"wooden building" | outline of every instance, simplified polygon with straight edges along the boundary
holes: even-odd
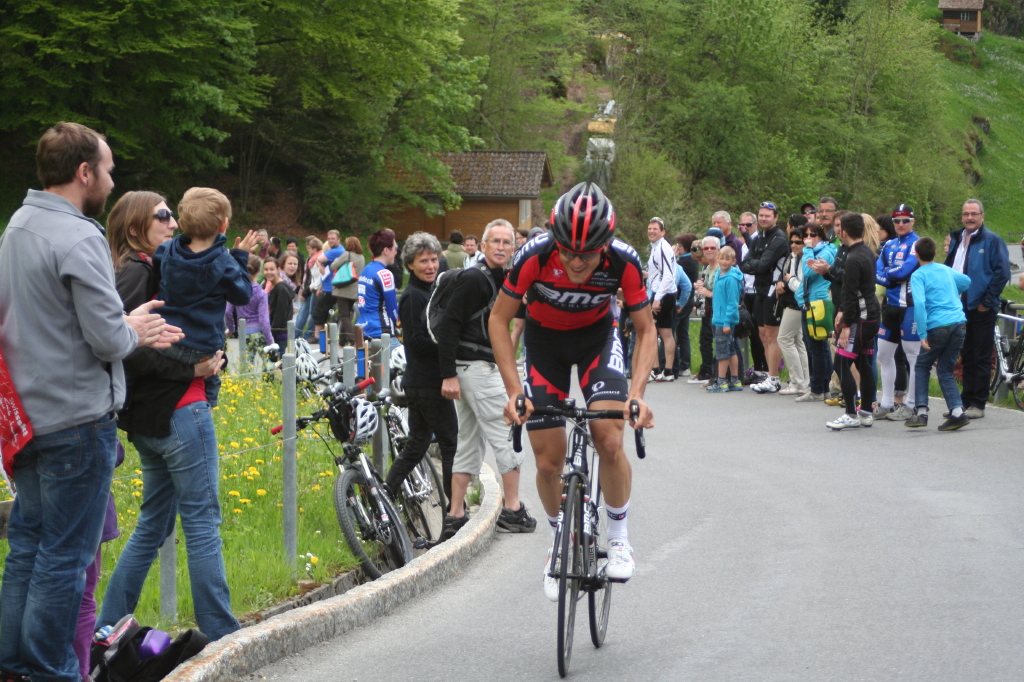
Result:
[[[462,153],[441,154],[441,158],[450,170],[458,192],[462,198],[462,207],[439,216],[427,217],[423,208],[410,207],[392,214],[387,223],[400,240],[417,231],[428,231],[444,241],[453,230],[481,236],[485,225],[496,218],[504,218],[517,227],[531,228],[533,215],[540,215],[540,189],[552,185],[551,169],[545,151],[513,151],[479,150]],[[400,173],[395,177],[415,190],[415,180],[409,176],[403,177]],[[418,193],[429,201],[437,201],[437,197],[427,192]]]
[[[943,28],[952,32],[969,37],[980,35],[982,31],[982,11],[984,7],[984,0],[939,0],[938,7],[943,13]]]

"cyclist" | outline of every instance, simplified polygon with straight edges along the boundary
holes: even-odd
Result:
[[[396,349],[400,342],[396,335],[396,324],[398,319],[397,288],[394,276],[390,269],[398,253],[394,232],[389,229],[382,229],[371,234],[367,242],[374,258],[359,274],[358,283],[358,303],[359,317],[357,323],[363,330],[364,337],[370,339],[379,339],[385,332],[391,336],[391,347]]]
[[[489,318],[489,329],[493,350],[509,399],[504,410],[506,422],[525,423],[536,458],[538,492],[552,529],[556,524],[560,501],[566,437],[562,418],[530,417],[534,406],[554,406],[569,395],[572,365],[576,365],[587,406],[595,410],[627,409],[626,402],[636,398],[641,408],[633,428],[654,426],[653,414],[642,399],[656,356],[656,331],[644,285],[639,257],[634,249],[614,236],[615,215],[613,206],[597,185],[581,182],[558,200],[551,214],[551,232],[534,238],[518,252]],[[621,581],[629,580],[635,568],[626,525],[631,489],[631,469],[623,448],[624,421],[602,420],[591,423],[596,452],[601,456],[600,479],[609,519],[607,577]],[[524,338],[527,351],[525,390],[527,399],[525,416],[518,416],[514,398],[524,391],[517,370],[508,325],[526,294],[528,316]],[[625,377],[622,344],[613,326],[611,306],[619,287],[637,333],[631,387]],[[548,575],[551,553],[544,568],[544,591],[549,600],[557,600],[557,581]]]

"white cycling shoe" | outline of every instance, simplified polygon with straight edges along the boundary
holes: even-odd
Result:
[[[544,565],[543,584],[544,594],[549,601],[558,602],[558,592],[559,590],[558,579],[549,575],[549,570],[552,554],[552,549],[548,548],[547,559]]]
[[[628,580],[633,576],[635,569],[635,563],[631,546],[624,538],[614,538],[609,541],[608,556],[608,561],[605,568],[605,573],[610,580],[624,582]]]

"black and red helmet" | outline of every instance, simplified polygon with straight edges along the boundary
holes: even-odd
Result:
[[[554,238],[558,244],[568,250],[581,253],[598,251],[610,241],[614,235],[615,223],[615,211],[610,201],[604,194],[598,185],[591,183],[580,183],[558,199],[552,210],[550,221]]]

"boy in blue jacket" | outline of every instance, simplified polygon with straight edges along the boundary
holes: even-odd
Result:
[[[928,381],[932,366],[937,362],[937,377],[949,410],[949,417],[937,429],[941,431],[952,431],[967,425],[970,421],[963,409],[961,397],[953,376],[953,369],[966,335],[966,317],[959,295],[970,288],[971,278],[944,265],[935,263],[936,245],[933,239],[925,237],[916,240],[916,252],[920,267],[911,275],[910,285],[914,295],[914,316],[917,330],[921,333],[921,351],[915,365],[916,414],[905,422],[906,427],[925,427],[928,421]]]
[[[184,234],[160,245],[154,253],[154,267],[160,275],[159,297],[166,302],[160,312],[184,332],[185,338],[161,353],[185,364],[194,365],[209,358],[225,344],[225,311],[227,302],[242,306],[249,302],[252,290],[247,267],[249,251],[257,245],[256,234],[250,230],[244,239],[236,238],[235,247],[230,253],[225,247],[227,230],[232,212],[230,202],[224,194],[212,188],[193,187],[187,191],[178,205],[179,224]],[[206,401],[215,407],[220,383],[219,376],[213,375],[205,379]]]
[[[740,319],[739,307],[743,289],[743,274],[735,267],[736,255],[733,247],[725,246],[719,251],[719,263],[720,271],[714,287],[714,303],[712,321],[714,337],[715,357],[718,362],[718,380],[705,389],[711,393],[723,393],[729,391],[743,391],[742,383],[739,377],[739,349],[734,330]],[[726,380],[727,372],[733,379],[732,384]]]

